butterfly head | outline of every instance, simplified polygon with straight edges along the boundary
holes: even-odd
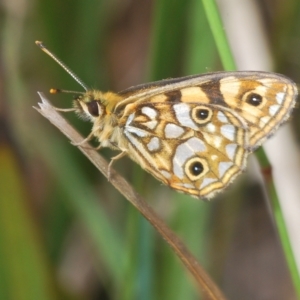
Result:
[[[69,93],[73,93],[77,94],[74,101],[74,107],[79,116],[87,120],[91,120],[93,123],[96,119],[100,120],[107,116],[112,116],[114,111],[116,104],[124,98],[118,94],[110,92],[106,92],[104,93],[98,90],[93,90],[88,87],[79,77],[49,50],[45,46],[41,41],[36,41],[36,43],[41,49],[43,51],[53,59],[70,75],[75,79],[75,81],[81,85],[86,92],[76,92],[67,90],[55,89],[51,89],[49,93],[55,94],[60,92]]]
[[[77,96],[74,100],[73,104],[75,108],[78,115],[82,118],[86,120],[95,121],[95,119],[99,118],[103,118],[106,113],[106,109],[104,104],[105,100],[103,97],[103,93],[99,91],[87,91],[87,92],[81,95]]]
[[[85,120],[89,120],[93,122],[97,119],[102,119],[106,117],[113,117],[116,104],[124,98],[115,93],[109,92],[102,92],[98,90],[88,90],[88,91],[80,95],[75,98],[73,104],[75,108],[78,115]]]

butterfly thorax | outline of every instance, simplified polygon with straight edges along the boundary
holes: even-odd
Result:
[[[117,94],[112,92],[108,92],[104,93],[98,90],[89,90],[85,94],[81,95],[74,100],[74,106],[78,115],[85,120],[89,120],[93,123],[93,127],[92,131],[94,135],[99,141],[102,147],[108,147],[116,149],[119,149],[123,147],[120,143],[120,130],[118,126],[118,119],[114,111],[116,105],[124,98]]]

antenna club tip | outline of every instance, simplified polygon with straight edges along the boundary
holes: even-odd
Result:
[[[35,41],[35,43],[38,47],[42,48],[46,48],[45,47],[42,41]]]
[[[56,94],[60,92],[60,89],[57,89],[51,88],[49,92],[52,94]]]

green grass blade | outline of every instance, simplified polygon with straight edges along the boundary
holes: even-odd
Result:
[[[213,0],[202,0],[202,1],[210,27],[214,37],[217,47],[223,66],[225,71],[231,71],[236,70],[236,66],[233,55],[231,51],[229,43],[225,33],[221,18],[218,9],[216,2]]]

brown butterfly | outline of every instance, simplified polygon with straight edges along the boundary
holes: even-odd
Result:
[[[247,156],[261,145],[263,141],[273,135],[276,129],[289,118],[295,103],[298,91],[295,83],[283,75],[267,72],[254,71],[220,72],[159,81],[136,86],[118,93],[91,90],[39,41],[35,43],[61,65],[86,91],[78,96],[74,101],[74,110],[81,116],[93,123],[91,133],[82,143],[96,137],[102,147],[109,147],[121,152],[112,159],[110,165],[115,160],[127,155],[155,177],[172,188],[199,198],[210,198],[228,186],[233,179],[245,169]]]

